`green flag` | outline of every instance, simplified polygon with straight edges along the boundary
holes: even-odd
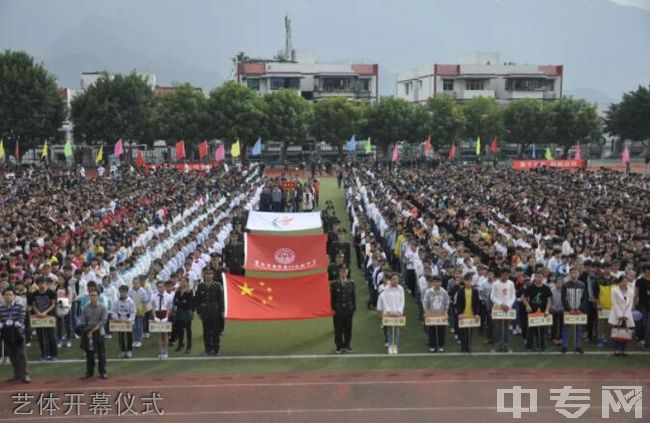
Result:
[[[553,156],[550,148],[548,146],[545,151],[545,159],[548,160],[553,160]]]
[[[476,146],[476,155],[479,156],[480,156],[481,150],[481,143],[480,136],[477,137]]]
[[[372,150],[371,139],[369,136],[365,144],[365,152],[366,154],[370,154]]]
[[[64,147],[64,154],[66,158],[68,158],[72,157],[73,154],[71,140],[69,139],[67,139],[65,144]]]

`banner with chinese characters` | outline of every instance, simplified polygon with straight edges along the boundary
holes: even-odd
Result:
[[[262,278],[224,274],[225,318],[231,320],[274,320],[307,319],[332,316],[329,282],[325,272],[312,275],[289,278]]]
[[[271,272],[275,273],[325,271],[328,265],[328,258],[326,252],[326,234],[291,236],[275,236],[247,233],[245,237],[245,260],[244,267],[247,271],[260,272]]]
[[[513,160],[513,169],[518,170],[527,170],[541,168],[545,167],[549,168],[570,169],[585,169],[587,165],[587,160]]]

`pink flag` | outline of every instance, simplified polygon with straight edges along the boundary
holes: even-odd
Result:
[[[627,163],[629,163],[630,159],[629,150],[627,145],[626,144],[622,153],[622,162],[626,164]]]
[[[224,144],[221,144],[218,148],[215,153],[215,160],[218,162],[224,160],[225,156],[225,148]]]
[[[392,160],[393,162],[398,161],[399,157],[398,144],[395,144],[392,155]]]
[[[581,160],[581,148],[579,142],[578,142],[576,146],[575,152],[575,156],[574,159],[577,160]]]
[[[119,157],[120,156],[123,154],[123,142],[121,138],[117,140],[117,141],[114,148],[114,155]]]

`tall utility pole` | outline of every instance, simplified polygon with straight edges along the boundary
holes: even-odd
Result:
[[[292,60],[292,56],[291,35],[291,21],[288,15],[288,13],[285,17],[285,50],[284,55],[286,60]]]

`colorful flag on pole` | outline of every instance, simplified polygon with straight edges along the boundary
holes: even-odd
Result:
[[[15,146],[15,158],[18,163],[20,160],[20,153],[19,142],[17,139]]]
[[[368,137],[365,143],[365,153],[367,154],[371,154],[372,150],[371,138],[369,137]]]
[[[429,153],[431,149],[431,136],[429,135],[425,142],[424,147],[424,151],[425,155]]]
[[[262,149],[262,145],[261,138],[258,138],[252,149],[251,154],[253,156],[257,156],[261,155]]]
[[[114,148],[114,155],[118,157],[120,157],[123,153],[123,141],[121,138],[117,140],[117,141]]]
[[[225,159],[225,145],[223,144],[221,144],[217,149],[215,153],[215,159],[217,162],[222,161]]]
[[[627,145],[625,145],[625,146],[622,153],[622,163],[626,164],[630,162],[630,156],[629,149]]]
[[[47,159],[48,155],[48,147],[47,140],[45,140],[43,145],[41,154],[41,158],[43,158]]]
[[[64,156],[67,158],[69,158],[73,156],[73,152],[71,140],[68,138],[64,146]]]
[[[135,162],[136,167],[141,168],[144,166],[144,155],[142,150],[138,150],[136,157]]]
[[[181,140],[177,141],[175,146],[176,150],[176,159],[179,160],[183,158],[185,158],[185,147],[184,140]]]
[[[550,147],[547,147],[545,151],[545,160],[553,160],[553,156]]]
[[[3,141],[0,137],[0,160],[4,160],[5,156],[5,154]]]
[[[239,157],[241,153],[240,148],[240,142],[237,138],[237,141],[231,146],[230,153],[233,158]]]
[[[356,150],[356,141],[354,133],[349,140],[347,145],[348,151],[352,152]]]
[[[397,142],[394,146],[392,154],[392,161],[394,162],[398,161],[399,157],[399,150]]]
[[[536,159],[536,148],[535,144],[532,144],[532,153],[531,155],[533,159]]]
[[[577,160],[581,160],[581,149],[580,144],[578,141],[575,150],[575,154],[574,159]]]
[[[480,156],[481,150],[481,143],[480,136],[477,137],[476,146],[476,155],[479,156]]]
[[[453,142],[451,148],[449,152],[448,160],[453,160],[455,157],[455,145]]]
[[[103,144],[98,151],[96,155],[96,163],[98,164],[103,161]]]
[[[492,141],[490,148],[491,153],[494,155],[496,155],[498,150],[497,140],[497,136],[495,135]]]
[[[207,140],[204,140],[203,142],[199,144],[198,153],[199,151],[199,158],[202,159],[208,155],[208,144]]]
[[[306,319],[332,316],[329,283],[327,279],[327,273],[322,272],[313,275],[289,278],[268,278],[250,277],[228,274],[224,275],[225,318],[231,320],[273,320]]]

